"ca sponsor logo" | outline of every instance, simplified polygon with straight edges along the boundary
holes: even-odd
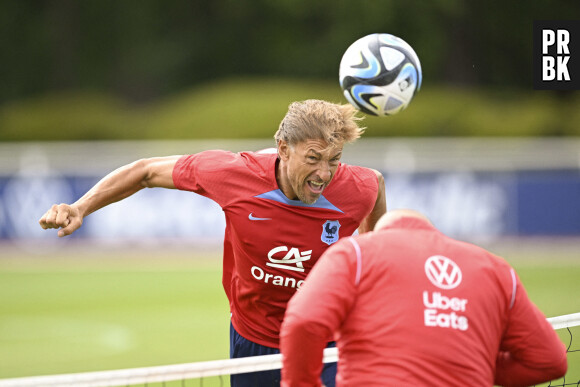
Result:
[[[457,287],[462,282],[462,272],[458,265],[450,259],[444,256],[438,255],[427,258],[425,264],[425,274],[432,284],[442,289],[449,290]]]
[[[279,246],[268,251],[268,259],[267,266],[286,270],[302,272],[305,272],[303,262],[311,259],[312,250],[302,251],[295,247]],[[284,276],[267,272],[265,269],[254,265],[251,269],[251,275],[257,280],[272,285],[299,289],[304,281],[290,276]]]
[[[289,248],[286,246],[279,246],[269,251],[268,256],[269,262],[266,263],[267,266],[288,270],[304,272],[303,262],[311,259],[312,250],[302,251],[295,247]]]

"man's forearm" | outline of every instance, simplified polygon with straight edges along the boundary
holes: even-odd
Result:
[[[126,198],[146,187],[146,183],[148,173],[143,160],[140,160],[133,163],[121,167],[107,175],[103,178],[84,195],[71,205],[77,207],[82,217],[84,217],[108,205]]]

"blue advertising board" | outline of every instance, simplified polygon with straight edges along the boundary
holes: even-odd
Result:
[[[576,170],[552,170],[548,171],[476,172],[472,171],[458,172],[385,173],[385,178],[388,208],[413,208],[424,212],[442,231],[451,236],[464,239],[485,238],[490,239],[508,236],[580,236],[580,172]],[[145,189],[119,203],[115,203],[88,216],[83,225],[71,238],[92,240],[104,243],[157,243],[202,240],[214,242],[221,241],[225,225],[223,213],[217,204],[207,198],[188,192],[160,189]],[[102,176],[80,176],[29,172],[0,177],[0,240],[14,240],[29,243],[57,238],[54,230],[42,230],[37,221],[52,204],[74,202],[99,180]]]

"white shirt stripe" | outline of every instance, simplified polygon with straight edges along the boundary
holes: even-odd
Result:
[[[361,250],[359,245],[354,238],[350,237],[352,238],[347,239],[351,242],[355,250],[357,261],[357,269],[355,279],[355,285],[358,286],[360,282],[361,273],[362,269],[362,261]]]
[[[515,302],[516,292],[516,287],[517,285],[515,272],[513,268],[511,268],[510,271],[512,279],[512,295],[510,305],[509,309],[510,308],[511,310]]]

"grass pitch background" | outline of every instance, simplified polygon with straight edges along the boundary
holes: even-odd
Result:
[[[3,249],[0,257],[0,378],[140,367],[223,359],[228,357],[229,310],[221,284],[221,257],[219,251],[200,253],[188,251],[143,251],[93,250],[84,248],[64,249],[52,254],[28,254],[18,250]],[[548,317],[580,312],[580,257],[577,249],[547,248],[508,246],[493,251],[505,257],[516,268],[531,298]],[[580,381],[580,359],[569,356],[570,377]],[[563,341],[570,342],[567,330],[559,330]],[[578,348],[580,329],[576,329],[573,345]]]

